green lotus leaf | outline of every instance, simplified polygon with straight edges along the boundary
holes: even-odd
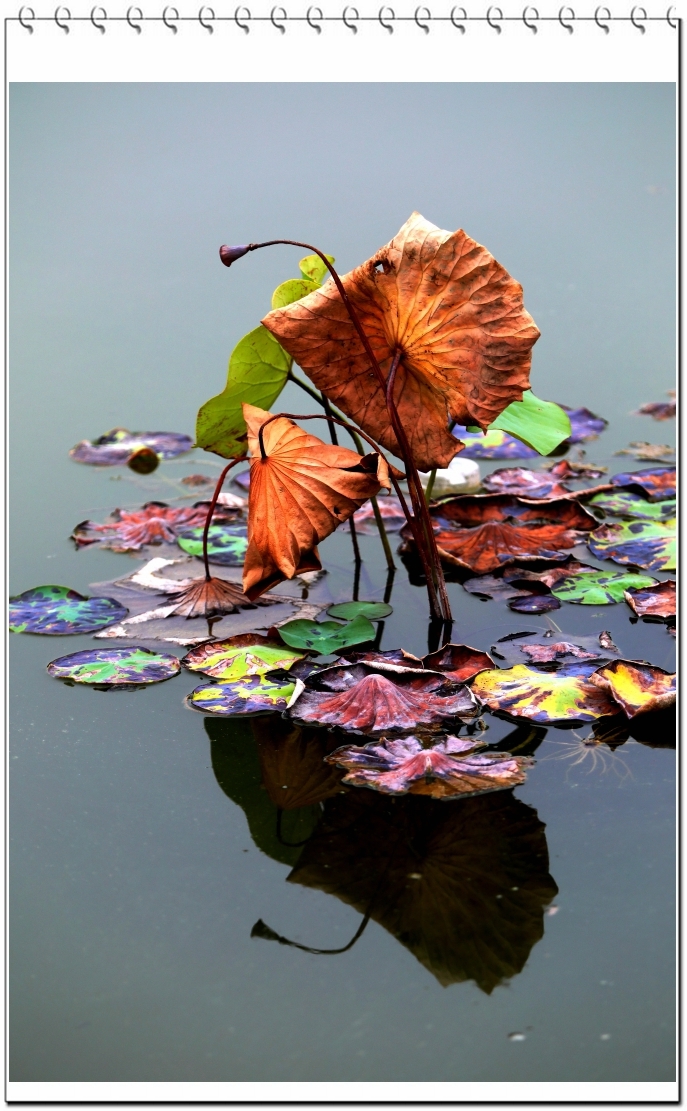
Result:
[[[592,532],[587,542],[591,552],[600,559],[610,559],[617,563],[633,565],[651,571],[667,571],[676,569],[676,543],[675,520],[665,522],[641,521],[604,525]]]
[[[373,640],[375,636],[375,628],[367,618],[359,614],[354,620],[342,625],[334,621],[319,622],[303,619],[297,619],[279,627],[279,633],[285,643],[295,648],[305,649],[323,655],[334,654],[349,646]]]
[[[328,274],[328,270],[318,255],[312,254],[300,260],[299,267],[305,278],[317,284],[318,286],[322,284],[323,277]],[[334,264],[335,260],[334,256],[325,255],[330,263]]]
[[[572,575],[559,581],[551,587],[552,593],[561,600],[586,605],[602,605],[623,602],[624,592],[629,589],[638,589],[656,585],[656,580],[648,576],[623,572],[601,571]]]
[[[327,613],[333,617],[344,620],[351,620],[361,615],[371,621],[383,619],[392,613],[393,609],[388,603],[380,602],[350,601],[333,605],[328,608]]]
[[[676,504],[675,499],[655,502],[651,502],[636,493],[626,490],[618,490],[614,492],[601,493],[590,499],[588,506],[597,507],[607,513],[626,518],[664,521],[676,517]]]
[[[296,681],[269,679],[261,675],[253,675],[240,680],[226,681],[197,687],[187,698],[187,703],[191,708],[206,713],[228,716],[273,712],[285,710],[296,688]]]
[[[200,672],[219,680],[228,681],[238,680],[253,675],[264,675],[272,670],[281,669],[287,670],[298,660],[303,659],[303,653],[286,647],[260,643],[237,645],[227,641],[207,641],[192,649],[182,660],[183,665],[190,670]]]
[[[238,342],[230,357],[227,381],[224,391],[204,404],[198,412],[196,427],[196,442],[198,446],[228,459],[246,451],[247,431],[242,412],[242,402],[249,403],[268,411],[283,388],[292,365],[292,359],[264,326],[260,325]]]
[[[281,308],[301,299],[320,287],[318,282],[308,280],[304,278],[298,279],[289,279],[276,288],[272,296],[271,305],[272,309]]]
[[[220,565],[229,566],[242,566],[248,546],[246,525],[218,525],[210,525],[208,533],[208,557],[210,562]],[[177,544],[187,553],[202,558],[203,550],[203,539],[204,526],[200,526],[189,530],[185,536],[177,537]]]
[[[556,403],[541,400],[528,390],[523,393],[522,402],[512,402],[488,428],[499,429],[510,433],[530,446],[541,455],[547,455],[571,435],[571,423],[568,414]]]

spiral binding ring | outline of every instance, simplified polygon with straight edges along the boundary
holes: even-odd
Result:
[[[126,21],[138,35],[141,33],[142,29],[141,25],[133,22],[133,18],[142,21],[144,17],[141,9],[137,7],[133,6],[128,9],[126,16]]]
[[[428,8],[420,6],[415,10],[414,17],[415,22],[419,28],[423,30],[427,35],[430,32],[430,28],[428,24],[420,22],[420,18],[427,20],[431,20],[432,16]]]
[[[347,14],[349,11],[353,13],[353,18],[358,21],[360,17],[358,10],[354,7],[347,6],[343,9],[342,20],[345,26],[355,34],[357,34],[358,30],[357,26],[353,23],[348,22]]]
[[[524,25],[536,35],[538,31],[538,29],[535,22],[529,22],[528,17],[530,10],[533,14],[532,18],[535,21],[539,20],[539,13],[537,9],[533,7],[527,6],[523,9],[522,18]]]
[[[306,20],[310,26],[315,30],[317,34],[321,34],[323,28],[317,23],[312,23],[312,15],[314,14],[315,18],[321,21],[325,19],[322,11],[319,7],[311,7],[307,9]]]
[[[179,21],[179,11],[174,7],[168,6],[163,9],[162,20],[166,27],[168,27],[174,34],[178,34],[178,28],[174,22],[170,22],[169,19]]]
[[[71,13],[69,9],[63,6],[58,6],[55,11],[54,16],[54,21],[58,27],[68,34],[70,30],[68,23],[71,19]],[[61,18],[65,20],[65,22],[61,22]],[[61,16],[63,12],[65,16]]]
[[[645,8],[635,6],[631,11],[630,18],[633,25],[643,34],[646,32],[646,27],[641,23],[637,22],[637,14],[644,20],[647,21],[647,13]]]
[[[466,21],[468,17],[465,8],[454,7],[451,11],[450,16],[451,23],[464,35],[466,32],[465,26],[461,23],[457,23],[455,17],[456,13],[460,13],[460,19]]]
[[[107,20],[107,12],[103,7],[95,6],[91,11],[90,16],[90,20],[94,27],[103,34],[106,32],[105,24],[101,22],[97,22],[98,19]]]
[[[608,34],[610,30],[608,23],[602,23],[600,20],[600,16],[607,20],[611,20],[611,14],[608,8],[600,6],[596,10],[594,16],[594,20],[599,27],[603,30],[605,34]]]
[[[282,36],[286,31],[285,24],[277,22],[277,18],[284,20],[288,19],[287,13],[283,7],[276,6],[272,8],[270,15],[270,20],[273,26],[281,32]]]
[[[241,18],[248,20],[252,19],[250,11],[247,7],[242,7],[240,6],[236,8],[234,15],[234,20],[238,27],[248,34],[250,30],[248,23],[242,23]],[[242,12],[246,12],[245,16],[240,15]]]
[[[570,13],[569,17],[570,21],[575,19],[575,11],[570,7],[563,6],[559,11],[558,18],[560,25],[571,34],[575,31],[572,23],[567,23],[563,20],[566,13]]]
[[[215,33],[212,24],[216,17],[214,11],[211,7],[203,5],[199,10],[198,15],[198,20],[201,26],[211,34]],[[205,22],[204,13],[208,13],[207,19],[211,22]]]
[[[499,34],[501,34],[502,30],[501,26],[497,23],[493,22],[494,17],[494,13],[496,13],[496,18],[503,21],[503,13],[500,8],[492,6],[487,11],[486,19],[490,27],[491,27]]]
[[[384,13],[388,11],[390,13],[388,18],[392,21],[396,18],[394,10],[392,8],[384,6],[380,8],[378,15],[378,19],[381,26],[390,33],[393,33],[394,28],[391,22],[388,23],[384,21]]]
[[[666,19],[668,23],[672,28],[676,29],[679,25],[671,19],[671,13],[675,10],[673,5],[667,9],[666,15]]]
[[[22,27],[32,35],[34,32],[34,28],[30,22],[25,22],[25,19],[35,20],[35,11],[29,7],[23,6],[19,11],[18,16],[18,20]]]

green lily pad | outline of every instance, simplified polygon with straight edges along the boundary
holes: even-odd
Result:
[[[602,605],[624,601],[624,592],[629,589],[639,589],[656,585],[656,580],[648,576],[623,572],[601,571],[572,575],[559,581],[550,588],[555,596],[564,601],[586,605]]]
[[[304,277],[315,283],[319,286],[328,274],[327,268],[319,256],[315,254],[310,254],[299,261],[299,268]],[[333,265],[335,261],[335,256],[325,255],[329,262]]]
[[[208,557],[210,562],[220,565],[229,566],[242,566],[248,546],[247,533],[247,527],[244,523],[235,525],[211,525],[208,534]],[[181,549],[194,556],[202,557],[203,551],[203,545],[202,541],[204,525],[188,530],[185,536],[177,536],[177,543]]]
[[[617,563],[633,565],[651,571],[661,571],[676,570],[676,543],[675,520],[664,522],[635,521],[601,526],[590,534],[587,542],[591,552],[600,559],[610,559]]]
[[[228,716],[284,711],[296,689],[296,681],[269,679],[261,675],[254,675],[241,680],[221,682],[197,687],[186,699],[187,704],[193,709],[206,713]]]
[[[383,619],[392,613],[393,609],[389,604],[382,602],[351,601],[332,605],[326,610],[330,616],[344,620],[352,620],[361,615],[371,621]]]
[[[366,617],[360,615],[343,625],[335,621],[317,622],[311,620],[299,619],[287,623],[279,627],[279,634],[290,647],[305,649],[323,655],[334,654],[349,646],[375,639],[375,628]]]
[[[176,656],[160,653],[138,646],[124,648],[106,648],[82,651],[58,658],[47,665],[48,673],[53,677],[77,683],[117,686],[136,684],[150,684],[171,678],[180,671],[180,662]]]
[[[500,429],[512,434],[533,448],[542,455],[547,455],[571,435],[571,423],[568,415],[558,404],[537,398],[532,391],[528,390],[523,393],[522,401],[511,403],[488,428],[493,429]]]
[[[607,513],[626,518],[664,521],[676,517],[676,504],[675,499],[655,502],[651,502],[636,493],[626,490],[598,494],[589,501],[588,506],[597,507]]]
[[[271,305],[272,309],[280,308],[299,300],[310,293],[319,288],[319,283],[303,278],[298,279],[290,279],[281,284],[273,293]]]
[[[561,721],[576,721],[589,722],[618,712],[618,707],[608,694],[590,681],[590,677],[597,669],[597,662],[578,661],[555,674],[519,664],[509,669],[481,671],[470,684],[474,695],[490,709],[504,712],[514,717],[525,717],[532,721],[545,724]]]
[[[278,669],[288,670],[295,662],[304,658],[304,654],[293,649],[263,642],[268,639],[255,635],[251,644],[235,644],[236,639],[244,641],[251,638],[249,633],[222,641],[206,641],[189,651],[182,661],[183,665],[190,670],[200,672],[219,680],[229,681],[243,679],[252,675],[264,675],[268,672]]]

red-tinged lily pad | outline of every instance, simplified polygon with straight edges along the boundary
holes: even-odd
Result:
[[[196,671],[218,680],[240,680],[252,675],[264,675],[277,669],[288,670],[305,654],[289,648],[271,637],[253,633],[246,633],[216,641],[206,641],[189,651],[181,662],[189,670]]]
[[[674,518],[676,514],[676,503],[674,499],[670,499],[662,501],[650,501],[638,493],[628,489],[617,489],[612,492],[606,492],[595,495],[587,504],[594,510],[599,509],[606,513],[625,518],[651,520],[665,520]]]
[[[610,559],[617,563],[635,566],[650,571],[667,571],[676,569],[676,537],[674,521],[664,522],[633,521],[629,523],[604,525],[593,532],[587,541],[591,553],[601,559]]]
[[[676,498],[676,466],[659,466],[632,472],[625,472],[614,475],[610,480],[612,486],[639,486],[650,499],[659,501]]]
[[[294,695],[301,687],[300,681],[276,678],[271,676],[254,675],[241,680],[220,682],[211,685],[199,686],[187,696],[186,702],[188,706],[203,713],[227,716],[281,712],[287,709]]]
[[[341,659],[349,663],[365,664],[376,670],[403,673],[409,670],[411,671],[424,670],[424,665],[422,659],[402,649],[383,651],[347,651],[341,654]]]
[[[454,682],[462,684],[484,669],[491,669],[495,666],[493,660],[487,653],[463,644],[446,644],[440,649],[425,656],[423,662],[426,669],[433,671],[438,671]]]
[[[661,421],[674,419],[676,415],[675,391],[671,389],[668,393],[672,400],[669,402],[662,402],[646,403],[640,406],[635,415],[650,415],[654,420]]]
[[[344,730],[369,734],[385,732],[414,730],[418,725],[437,726],[449,719],[471,720],[475,714],[476,704],[467,687],[454,691],[442,676],[425,672],[380,674],[361,664],[331,667],[307,680],[307,687],[290,710],[290,716],[299,723],[336,726]]]
[[[590,677],[597,667],[597,663],[580,661],[555,672],[544,672],[525,665],[516,665],[509,669],[482,672],[470,683],[475,696],[491,710],[498,710],[514,717],[525,717],[534,722],[551,723],[562,721],[575,721],[590,722],[600,717],[613,715],[618,712],[618,707],[608,694],[590,681]]]
[[[379,496],[377,500],[379,511],[383,521],[385,530],[391,532],[399,531],[407,521],[398,498],[393,496]],[[378,530],[372,505],[369,501],[353,514],[353,518],[357,532],[366,535],[375,535]],[[349,529],[349,523],[345,522],[340,528],[345,531]]]
[[[33,588],[9,599],[9,628],[11,632],[20,633],[25,632],[46,635],[70,635],[94,632],[121,621],[128,614],[128,609],[114,599],[106,597],[87,597],[67,587],[52,585]]]
[[[484,524],[471,528],[453,527],[435,530],[436,542],[441,558],[447,562],[480,573],[487,573],[514,562],[543,560],[562,561],[567,558],[569,549],[575,546],[586,534],[579,528],[569,527],[564,523],[512,523],[507,520],[502,521],[490,520]],[[405,537],[406,542],[410,544],[410,537]],[[586,529],[593,527],[587,524]]]
[[[516,598],[508,602],[508,608],[517,613],[538,614],[549,612],[560,608],[560,601],[552,594],[533,594],[526,596]]]
[[[207,517],[208,505],[174,508],[159,502],[149,502],[137,511],[115,510],[107,522],[99,523],[86,520],[75,527],[72,536],[78,548],[94,544],[116,551],[136,551],[149,544],[175,543],[179,536],[195,528],[204,526]],[[218,509],[217,514],[221,519],[223,511]],[[230,516],[230,511],[224,511],[225,516]]]
[[[638,714],[666,709],[674,704],[676,699],[676,675],[669,673],[654,665],[630,662],[623,660],[614,660],[613,662],[599,669],[590,677],[590,681],[600,689],[607,693],[621,706],[627,717],[631,718]]]
[[[155,652],[139,646],[132,647],[85,650],[61,657],[48,664],[47,669],[50,676],[71,682],[110,687],[150,684],[167,680],[180,672],[180,663],[176,656]]]
[[[404,795],[416,784],[444,787],[437,798],[458,798],[511,788],[525,782],[525,768],[535,763],[530,757],[514,757],[507,753],[477,753],[485,742],[469,738],[449,736],[427,748],[416,736],[394,739],[385,739],[362,746],[346,746],[336,750],[326,758],[327,762],[349,770],[342,783],[353,786],[367,787],[388,795]]]
[[[508,494],[533,499],[543,499],[569,496],[569,492],[560,480],[554,469],[547,471],[536,471],[526,468],[525,467],[499,469],[484,478],[483,485],[490,493]]]
[[[69,455],[75,461],[94,465],[107,466],[126,464],[133,455],[145,448],[152,449],[161,459],[172,459],[191,450],[194,441],[188,435],[169,432],[131,432],[123,428],[115,428],[94,441],[84,440],[70,450]]]
[[[625,591],[624,596],[625,600],[638,617],[647,617],[670,618],[676,615],[676,581],[669,579],[654,585],[643,588],[630,588]]]
[[[539,644],[521,645],[520,650],[527,658],[529,663],[542,664],[568,662],[572,659],[590,660],[599,658],[598,653],[588,651],[573,643],[564,641],[544,645]]]
[[[587,605],[597,605],[614,604],[623,601],[626,589],[650,587],[656,582],[648,576],[619,571],[604,571],[595,569],[592,573],[574,574],[561,580],[552,587],[553,594],[559,599],[572,603]]]

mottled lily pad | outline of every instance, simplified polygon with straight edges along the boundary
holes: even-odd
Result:
[[[593,508],[598,508],[609,514],[632,519],[659,520],[666,520],[674,518],[676,514],[676,503],[674,499],[659,501],[650,501],[635,492],[625,489],[614,492],[598,493],[587,504]]]
[[[181,661],[184,667],[219,680],[230,681],[242,679],[254,675],[263,675],[277,669],[289,670],[296,661],[303,659],[303,653],[286,647],[270,637],[249,633],[218,641],[206,641],[191,650]]]
[[[535,763],[530,757],[514,757],[507,753],[477,753],[485,741],[450,736],[426,748],[416,736],[394,739],[386,739],[363,746],[347,746],[337,749],[326,758],[327,762],[349,770],[342,783],[358,787],[365,787],[390,795],[405,795],[415,783],[424,782],[428,787],[432,782],[447,788],[433,797],[446,798],[459,798],[513,787],[525,782],[525,768]]]
[[[618,712],[618,707],[607,693],[591,682],[589,677],[596,670],[597,664],[580,661],[555,672],[545,672],[520,664],[508,669],[481,672],[471,683],[471,688],[477,699],[493,710],[498,710],[515,717],[525,717],[535,722],[552,723],[559,721],[577,721],[588,722]]]
[[[385,618],[393,612],[393,608],[389,604],[382,602],[352,601],[334,604],[327,609],[327,613],[332,617],[343,620],[352,620],[361,615],[372,621]]]
[[[191,450],[193,443],[192,438],[184,434],[169,432],[131,432],[123,428],[115,428],[94,441],[84,440],[70,450],[69,455],[75,461],[94,465],[107,466],[126,464],[132,455],[144,448],[150,449],[163,459],[174,458]]]
[[[557,597],[550,593],[542,594],[536,594],[532,594],[515,598],[508,602],[508,607],[513,611],[519,613],[537,614],[549,612],[554,610],[560,608],[560,602]]]
[[[494,471],[483,479],[483,486],[491,492],[509,494],[532,499],[541,499],[567,496],[569,492],[560,480],[554,469],[547,471],[535,471],[528,468],[519,467],[515,468],[505,468]]]
[[[513,459],[538,457],[538,452],[508,433],[499,429],[489,429],[486,434],[479,432],[468,432],[465,426],[455,426],[452,434],[466,445],[461,454],[464,458],[477,459]]]
[[[619,660],[615,660],[594,673],[589,680],[603,690],[608,692],[622,708],[628,718],[632,718],[637,714],[666,709],[674,704],[676,699],[676,675],[653,665]]]
[[[303,619],[292,621],[279,627],[279,633],[285,643],[294,648],[303,649],[325,655],[337,653],[347,647],[355,644],[373,640],[375,636],[375,628],[367,617],[360,615],[353,620],[342,625],[334,621],[319,622]]]
[[[213,563],[226,566],[242,566],[248,545],[247,534],[247,526],[243,524],[227,525],[212,524],[208,532],[208,560]],[[202,557],[204,525],[183,532],[177,539],[178,546],[190,555]]]
[[[64,586],[48,585],[33,588],[9,600],[9,627],[11,632],[25,632],[49,635],[81,634],[97,631],[122,620],[128,613],[127,608],[110,597],[88,597]]]
[[[634,521],[630,523],[604,525],[593,532],[587,541],[590,551],[600,559],[610,559],[617,563],[636,566],[651,571],[663,571],[674,570],[676,566],[676,537],[674,521],[662,522]]]
[[[222,682],[197,687],[185,700],[192,709],[205,713],[226,716],[249,714],[258,714],[285,710],[300,684],[298,680],[289,681],[260,675],[255,675],[241,680]]]
[[[448,643],[438,650],[425,656],[422,661],[426,669],[440,672],[454,683],[464,683],[482,670],[494,668],[494,661],[487,653],[464,644],[454,644]]]
[[[583,407],[573,409],[563,405],[561,407],[568,415],[571,425],[571,433],[568,442],[572,444],[589,441],[597,438],[599,434],[603,432],[608,423],[605,419],[600,417]]]
[[[175,542],[179,534],[185,534],[194,529],[204,527],[207,516],[208,506],[202,504],[191,507],[170,507],[165,503],[152,501],[143,505],[140,509],[131,511],[116,509],[105,522],[101,523],[85,520],[75,527],[72,536],[78,548],[95,544],[119,552],[140,550],[143,546]],[[215,515],[236,519],[230,510],[218,508]]]
[[[599,570],[592,573],[572,575],[555,584],[552,588],[553,595],[564,601],[586,605],[602,605],[623,602],[625,590],[632,588],[641,588],[653,586],[657,581],[648,576],[622,572],[608,572]]]
[[[659,466],[632,472],[625,472],[614,475],[610,480],[612,485],[622,487],[635,485],[641,487],[650,499],[659,501],[676,498],[676,466]]]
[[[676,581],[669,579],[654,585],[644,588],[630,588],[625,591],[625,600],[638,617],[656,617],[666,619],[676,616]]]
[[[179,673],[180,663],[176,656],[158,653],[139,646],[124,648],[106,648],[82,651],[58,658],[47,665],[48,673],[53,677],[73,682],[112,687],[156,683],[170,678]]]

